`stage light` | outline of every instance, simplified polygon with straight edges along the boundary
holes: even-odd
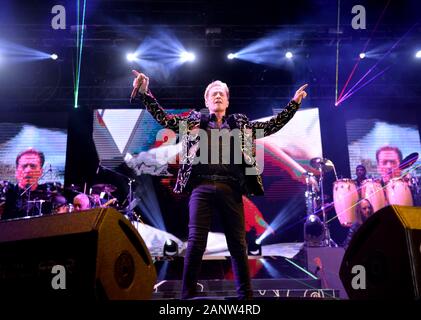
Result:
[[[137,58],[137,54],[135,53],[129,53],[126,55],[126,59],[130,62],[132,62],[136,60]]]
[[[250,231],[246,233],[246,240],[248,248],[248,255],[253,256],[261,256],[262,254],[262,250],[261,243],[262,242],[257,239],[257,234],[255,228],[253,227]]]
[[[421,57],[421,50],[418,50],[415,55],[416,58],[420,59]]]
[[[183,51],[185,52],[181,52],[180,57],[181,61],[186,62],[184,61],[188,61],[190,62],[195,60],[195,58],[196,58],[194,53],[190,52],[189,52]]]
[[[163,255],[167,257],[177,256],[178,254],[178,246],[176,242],[170,239],[167,239],[164,245],[163,251]]]
[[[285,57],[288,59],[291,59],[293,57],[293,53],[290,51],[289,51],[285,53]]]
[[[255,241],[248,244],[248,255],[253,256],[261,256],[262,254],[262,246]]]
[[[232,53],[229,53],[227,56],[227,58],[231,60],[235,58],[236,58],[236,54]]]
[[[58,59],[58,55],[54,53],[50,55],[51,59],[56,60]]]
[[[322,246],[323,244],[324,232],[324,226],[322,222],[318,216],[313,214],[312,214],[308,216],[304,225],[304,240],[306,245],[311,247],[318,246]]]
[[[366,53],[363,52],[359,54],[360,59],[364,59],[366,57]]]

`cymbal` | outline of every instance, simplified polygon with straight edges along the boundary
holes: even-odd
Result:
[[[44,182],[46,183],[39,184],[35,190],[31,192],[34,193],[41,194],[52,195],[60,193],[62,190],[62,186],[60,182]]]
[[[62,190],[63,188],[61,183],[59,182],[53,181],[55,182],[46,182],[42,185],[44,185],[46,190],[50,192]]]
[[[333,164],[330,159],[317,157],[310,160],[310,165],[314,168],[320,170],[318,169],[322,169],[325,172],[329,171],[333,169]]]
[[[110,193],[111,193],[117,190],[117,189],[118,188],[111,184],[97,184],[93,186],[92,187],[92,193],[100,194],[101,192]]]
[[[403,159],[400,165],[399,166],[400,169],[405,169],[410,167],[418,160],[419,154],[415,152],[413,153],[412,153]]]
[[[71,185],[65,188],[65,190],[73,192],[78,192],[82,189],[80,188],[82,187],[72,184]]]

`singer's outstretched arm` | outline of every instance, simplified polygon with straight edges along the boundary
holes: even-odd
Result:
[[[142,73],[133,70],[133,74],[137,76],[136,77],[133,83],[134,91],[131,95],[135,94],[139,95],[143,104],[157,122],[166,128],[170,129],[178,133],[180,128],[181,122],[185,121],[185,125],[193,126],[193,122],[187,120],[194,120],[201,116],[197,111],[192,111],[186,116],[168,114],[162,106],[158,102],[149,89],[149,78]]]

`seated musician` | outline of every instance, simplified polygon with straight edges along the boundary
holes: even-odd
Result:
[[[91,202],[89,196],[83,193],[81,193],[74,197],[73,202],[74,212],[81,211],[87,210],[91,208]]]
[[[361,187],[362,182],[366,179],[367,179],[366,174],[366,169],[364,165],[361,164],[356,166],[355,175],[356,173],[356,178],[354,181],[357,187],[357,188]]]
[[[70,211],[71,213],[70,208],[65,197],[61,195],[56,195],[58,196],[53,197],[52,204],[53,213],[56,214],[69,213]]]
[[[357,207],[357,216],[359,217],[359,221],[356,221],[350,228],[347,237],[344,242],[343,246],[346,250],[352,238],[355,233],[359,228],[373,213],[373,208],[369,200],[367,199],[362,199]]]

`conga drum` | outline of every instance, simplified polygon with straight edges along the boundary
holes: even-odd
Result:
[[[373,212],[375,212],[381,209],[387,205],[387,203],[384,191],[380,182],[378,179],[366,179],[362,182],[361,187],[361,198],[365,199],[364,198],[369,200],[372,206],[373,210]]]
[[[413,200],[411,190],[408,183],[402,178],[393,178],[387,183],[386,188],[386,193],[388,201],[390,205],[396,205],[413,206]]]
[[[338,219],[342,226],[349,227],[358,220],[356,212],[356,206],[359,198],[355,182],[350,179],[339,179],[334,182],[333,195],[334,201],[334,205]]]

